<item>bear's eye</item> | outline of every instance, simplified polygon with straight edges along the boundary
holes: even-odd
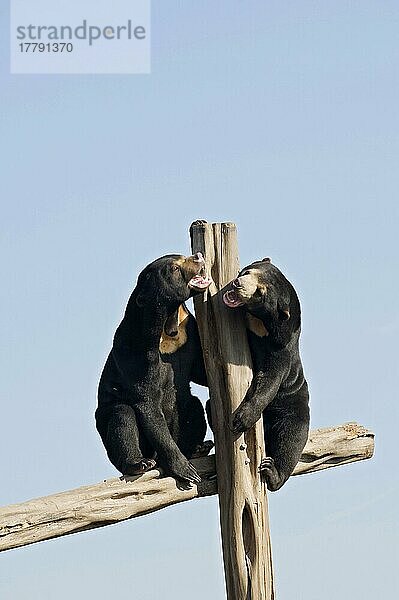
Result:
[[[242,272],[242,276],[249,275],[250,273],[250,271],[246,270],[248,271],[245,271],[243,274]]]
[[[175,272],[180,270],[180,267],[177,265],[172,265],[171,269],[174,273]]]

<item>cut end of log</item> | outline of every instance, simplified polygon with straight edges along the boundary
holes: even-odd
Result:
[[[311,431],[300,460],[294,471],[293,475],[298,475],[321,470],[354,462],[371,458],[374,453],[374,433],[363,426],[355,422],[350,422],[336,427],[325,428],[321,428]]]

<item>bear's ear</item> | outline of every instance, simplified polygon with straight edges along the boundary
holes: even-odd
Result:
[[[284,309],[279,311],[279,315],[281,320],[286,321],[290,319],[290,313],[288,309]]]
[[[179,309],[178,309],[168,317],[165,323],[164,327],[164,331],[167,336],[174,337],[178,334],[178,326],[179,324],[178,319]]]
[[[290,319],[290,314],[289,307],[288,303],[282,303],[278,302],[278,307],[277,305],[279,318],[282,321],[286,321]]]
[[[146,302],[146,295],[142,290],[136,297],[136,305],[140,308],[144,306]]]
[[[151,274],[152,273],[148,272],[139,278],[137,286],[139,290],[136,296],[136,305],[141,308],[145,305],[148,297],[149,291],[149,286],[148,284],[151,278]]]
[[[267,257],[265,259],[264,257],[261,261],[261,262],[270,263],[271,263],[271,258]]]

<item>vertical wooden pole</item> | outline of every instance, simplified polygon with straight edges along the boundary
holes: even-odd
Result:
[[[238,312],[228,309],[222,301],[222,291],[225,285],[237,276],[239,263],[236,226],[232,223],[210,224],[200,221],[191,225],[192,253],[200,251],[204,254],[208,273],[212,275],[213,282],[205,295],[195,298],[195,311],[198,322],[210,390],[213,432],[214,431],[221,529],[227,596],[228,600],[274,600],[272,561],[269,530],[266,486],[259,480],[258,467],[264,454],[263,426],[261,421],[250,431],[234,440],[231,430],[231,415],[243,398],[252,380],[251,359],[243,319]]]

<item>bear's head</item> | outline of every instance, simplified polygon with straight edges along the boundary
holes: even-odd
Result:
[[[263,322],[283,323],[288,322],[294,314],[296,322],[299,315],[299,306],[296,294],[292,286],[280,271],[271,262],[268,257],[261,261],[257,261],[242,269],[235,280],[231,282],[223,297],[224,303],[230,308],[242,307],[256,317],[260,318]],[[294,330],[297,324],[292,323]]]
[[[159,258],[152,262],[140,273],[133,296],[136,305],[140,308],[147,307],[157,312],[161,311],[168,316],[192,296],[205,291],[211,283],[211,278],[206,275],[204,258],[200,252],[188,257],[176,254],[167,255]]]

